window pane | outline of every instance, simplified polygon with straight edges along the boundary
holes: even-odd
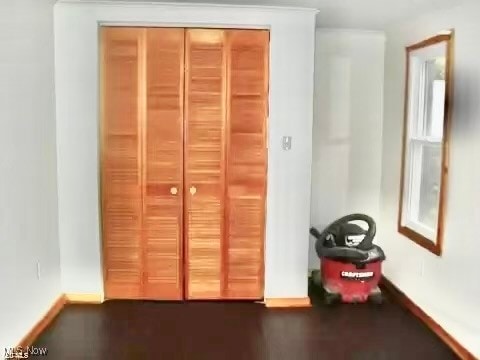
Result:
[[[432,229],[436,229],[437,226],[439,201],[441,173],[441,145],[422,145],[422,153],[421,174],[418,209],[418,222]]]
[[[434,59],[431,59],[425,62],[425,80],[424,87],[425,95],[425,107],[423,133],[424,136],[438,138],[442,138],[443,134],[444,113],[445,93],[445,57],[438,57]]]

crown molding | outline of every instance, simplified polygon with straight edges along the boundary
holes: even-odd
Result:
[[[57,4],[93,5],[100,5],[116,7],[163,7],[190,8],[213,8],[236,9],[250,9],[261,10],[278,11],[282,12],[289,11],[305,12],[315,14],[319,13],[319,10],[315,8],[301,7],[276,6],[262,5],[234,4],[221,4],[199,3],[177,3],[158,1],[112,0],[58,0]]]
[[[316,33],[319,34],[345,34],[361,36],[373,36],[378,37],[384,39],[386,39],[386,34],[384,31],[378,30],[371,30],[351,28],[327,28],[317,27],[316,29]]]

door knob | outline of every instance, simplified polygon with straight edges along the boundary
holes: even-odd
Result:
[[[171,187],[170,189],[170,193],[173,195],[176,195],[178,191],[179,190],[175,187]]]
[[[193,195],[195,194],[197,190],[195,186],[191,186],[190,188],[190,192],[192,196]]]

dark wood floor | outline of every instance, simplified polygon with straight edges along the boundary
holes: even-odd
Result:
[[[371,360],[456,359],[455,355],[441,341],[413,316],[388,298],[382,306],[368,305],[340,305],[329,307],[318,304],[316,293],[312,295],[316,307],[308,309],[268,309],[259,304],[237,302],[233,303],[208,302],[161,303],[155,302],[109,301],[101,305],[68,305],[33,345],[49,347],[48,359],[133,359],[232,360],[243,359],[247,360],[266,359],[277,360],[332,359]]]

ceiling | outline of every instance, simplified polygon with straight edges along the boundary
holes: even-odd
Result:
[[[384,30],[389,24],[405,19],[442,8],[452,7],[464,3],[479,0],[167,0],[163,2],[175,3],[194,3],[227,4],[257,5],[276,6],[301,7],[315,8],[320,11],[317,17],[317,26],[325,28],[350,28],[372,30]],[[161,2],[163,0],[143,0],[149,2],[156,1]]]

